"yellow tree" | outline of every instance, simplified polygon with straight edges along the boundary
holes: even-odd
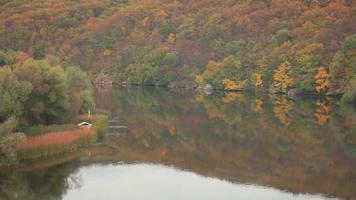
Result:
[[[291,77],[291,64],[287,61],[286,61],[280,65],[276,71],[275,69],[275,75],[274,73],[273,78],[274,82],[272,84],[272,90],[275,91],[280,92],[284,92],[290,87],[293,85],[293,80]]]
[[[161,19],[164,19],[168,17],[169,16],[166,11],[165,11],[162,9],[161,9],[156,12],[156,16]]]
[[[203,76],[199,75],[196,75],[195,80],[198,85],[202,85],[204,83],[204,79]]]
[[[255,86],[258,87],[263,87],[263,85],[262,74],[260,73],[256,73],[254,74],[255,82]]]
[[[323,68],[325,67],[320,67],[318,70],[318,71],[314,78],[315,78],[316,86],[316,90],[318,93],[325,92],[329,86],[331,82],[330,80],[331,78],[330,74]]]
[[[167,41],[169,44],[175,44],[176,42],[176,37],[174,33],[169,33]]]

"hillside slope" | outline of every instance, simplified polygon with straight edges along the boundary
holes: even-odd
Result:
[[[95,73],[103,69],[110,71],[117,82],[127,82],[139,84],[182,86],[191,86],[198,84],[211,83],[217,88],[233,90],[246,89],[269,89],[274,92],[285,92],[292,87],[306,91],[334,95],[342,94],[356,87],[356,35],[356,2],[352,0],[229,0],[216,1],[212,0],[95,0],[58,1],[50,0],[21,0],[5,1],[0,5],[0,49],[26,52],[37,58],[50,54],[58,55],[65,62],[76,64]],[[351,99],[356,95],[355,90],[344,98]]]

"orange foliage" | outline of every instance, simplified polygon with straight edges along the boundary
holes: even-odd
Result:
[[[289,113],[293,108],[294,107],[294,103],[293,102],[288,100],[289,99],[282,99],[274,102],[275,106],[273,110],[274,113],[277,119],[282,123],[286,125],[289,125],[292,121]]]
[[[291,66],[289,62],[287,61],[285,61],[285,62],[281,64],[277,70],[276,70],[274,75],[273,76],[274,81],[272,85],[273,88],[277,90],[285,91],[293,84],[293,80],[290,75]]]
[[[317,87],[316,85],[316,90],[318,93],[325,92],[330,85],[331,83],[330,78],[331,80],[331,77],[328,72],[323,68],[325,67],[320,67],[318,70],[317,74],[315,76]]]
[[[229,79],[224,79],[223,82],[223,84],[226,90],[242,90],[244,87],[245,82],[243,81],[236,81],[236,82]]]
[[[316,104],[316,108],[314,116],[315,116],[316,120],[320,126],[326,124],[330,117],[330,109],[326,102],[325,101],[317,100]]]
[[[176,37],[174,33],[169,33],[167,41],[169,44],[175,44],[176,42]]]
[[[255,110],[255,112],[259,112],[263,111],[263,101],[259,99],[256,99],[255,104],[254,112]]]
[[[172,126],[171,124],[168,128],[170,135],[175,135],[177,132],[177,127],[174,123]]]
[[[263,87],[263,85],[262,74],[260,73],[256,73],[254,74],[255,78],[255,86],[258,87]]]
[[[156,14],[157,17],[161,19],[164,19],[168,17],[169,16],[165,11],[161,9],[162,10],[159,10]]]
[[[111,55],[112,53],[112,51],[108,49],[105,49],[103,52],[103,56],[105,56],[106,57]]]
[[[238,98],[239,94],[234,92],[228,92],[228,94],[227,92],[223,98],[223,102],[226,103],[230,103],[234,101]]]
[[[88,26],[91,26],[95,24],[96,22],[97,24],[97,19],[95,17],[91,17],[86,21],[88,22],[86,22]]]

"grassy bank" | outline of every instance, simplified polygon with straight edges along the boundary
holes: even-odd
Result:
[[[107,132],[107,117],[104,115],[92,115],[91,117],[85,116],[79,116],[77,121],[86,121],[94,125],[89,129],[81,129],[71,126],[67,126],[70,128],[67,130],[55,131],[39,135],[26,137],[28,138],[22,142],[17,144],[16,147],[18,158],[20,160],[36,159],[60,154],[71,152],[79,151],[80,149],[93,144],[103,141]]]

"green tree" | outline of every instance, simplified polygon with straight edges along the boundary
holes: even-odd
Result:
[[[19,117],[23,114],[25,103],[29,98],[30,93],[31,93],[33,88],[30,82],[26,81],[19,81],[17,77],[9,67],[0,68],[0,121],[8,118],[13,115]]]
[[[331,86],[331,90],[330,94],[343,94],[343,99],[342,97],[343,102],[356,102],[356,43],[356,33],[346,38],[343,44],[342,50],[336,53],[330,65],[329,69],[331,73],[332,82]]]
[[[69,67],[65,70],[66,76],[66,81],[69,87],[69,101],[71,105],[69,111],[73,114],[71,115],[76,115],[79,113],[87,113],[89,110],[92,111],[94,110],[95,106],[93,98],[93,90],[92,85],[88,76],[87,73],[83,72],[79,67]]]
[[[233,56],[228,56],[220,62],[210,61],[209,62],[206,67],[205,71],[203,72],[202,77],[205,83],[209,83],[213,85],[214,87],[223,89],[225,87],[223,82],[226,78],[227,79],[234,81],[243,81],[247,77],[241,76],[241,65],[240,61]]]
[[[26,101],[24,114],[26,119],[31,123],[48,123],[53,122],[58,119],[65,114],[69,107],[68,96],[68,86],[65,72],[59,65],[53,66],[50,65],[47,60],[29,60],[20,68],[15,71],[15,73],[21,81],[27,81],[31,83],[33,87],[33,89],[29,97],[28,101]]]
[[[12,164],[16,164],[17,160],[16,152],[15,147],[16,144],[19,140],[24,139],[25,135],[22,133],[14,133],[14,131],[17,127],[17,121],[14,117],[10,117],[8,120],[1,124],[0,125],[0,162],[1,162],[12,165]]]
[[[6,53],[2,51],[0,51],[0,67],[3,67],[4,66],[13,64],[15,61],[14,56],[10,53]]]

